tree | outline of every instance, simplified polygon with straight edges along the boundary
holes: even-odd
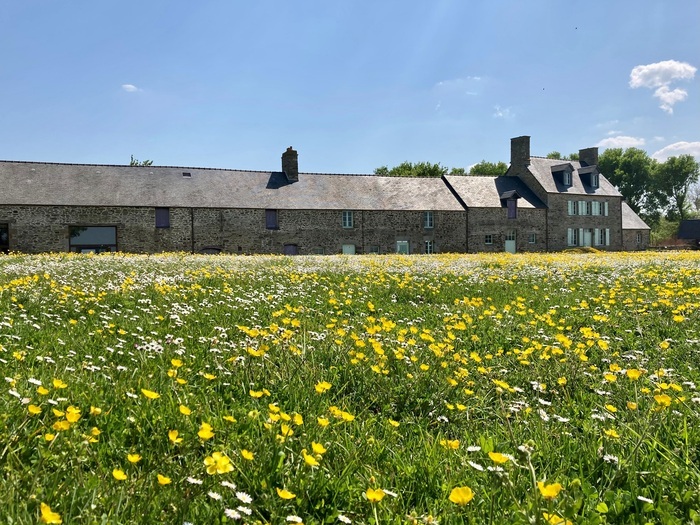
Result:
[[[690,194],[691,185],[697,181],[700,174],[700,166],[693,156],[687,154],[669,157],[665,162],[657,164],[654,175],[655,181],[662,203],[668,206],[667,210],[669,219],[678,218],[682,220],[687,219],[692,198]]]
[[[150,166],[154,163],[153,162],[152,160],[148,160],[140,161],[137,159],[132,155],[131,154],[130,166]]]
[[[637,148],[627,148],[623,152],[622,148],[611,148],[606,150],[600,155],[598,165],[601,172],[612,184],[616,186],[629,205],[637,214],[653,220],[658,214],[660,199],[659,189],[653,177],[656,161],[648,156],[646,152]]]
[[[374,175],[400,177],[440,177],[447,174],[448,168],[440,165],[439,163],[434,164],[427,162],[419,162],[414,164],[410,162],[406,161],[390,169],[386,166],[382,166],[374,170]]]
[[[546,157],[548,159],[556,159],[563,160],[578,161],[579,159],[579,154],[577,153],[572,153],[567,156],[562,156],[561,153],[555,150],[547,154]]]
[[[488,162],[482,159],[482,161],[472,166],[470,170],[470,175],[477,175],[500,176],[505,174],[508,169],[508,165],[504,162],[500,161],[496,163]]]

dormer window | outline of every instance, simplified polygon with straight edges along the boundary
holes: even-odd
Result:
[[[551,168],[553,176],[556,178],[565,186],[572,186],[572,176],[573,168],[572,164],[568,163],[556,165]]]
[[[599,186],[599,176],[597,173],[593,173],[592,175],[591,173],[591,186],[594,188],[598,188]]]
[[[579,168],[578,172],[580,176],[583,183],[593,188],[599,188],[599,173],[596,165],[593,166],[586,166]]]
[[[566,186],[571,186],[572,184],[572,174],[570,171],[566,170],[567,171],[562,172],[562,176],[563,184]]]
[[[507,219],[517,219],[517,200],[521,197],[516,190],[510,190],[502,193],[499,197],[502,203],[506,205],[507,211]]]

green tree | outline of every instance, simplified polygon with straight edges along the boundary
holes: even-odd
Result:
[[[697,181],[700,174],[700,166],[693,156],[688,154],[670,157],[664,162],[658,164],[654,173],[655,184],[659,193],[661,203],[667,206],[667,215],[669,219],[677,218],[681,220],[686,219],[690,211],[692,197],[690,193],[691,186]]]
[[[500,161],[496,163],[489,162],[484,160],[472,166],[470,170],[470,175],[480,175],[497,176],[504,175],[508,169],[508,165],[504,162]]]
[[[638,214],[653,221],[657,217],[660,204],[660,194],[654,176],[656,161],[650,157],[645,151],[637,148],[611,148],[606,150],[600,155],[598,165],[601,172],[612,184],[616,186],[631,208]]]
[[[423,162],[413,163],[406,161],[390,169],[386,166],[382,166],[374,170],[375,175],[399,177],[440,177],[448,173],[448,168],[440,165],[439,163],[434,164],[429,162]]]
[[[562,156],[562,154],[556,150],[547,154],[546,157],[548,159],[557,159],[562,160],[579,161],[579,153],[572,153],[567,156]]]
[[[137,159],[132,155],[131,154],[130,164],[128,165],[133,166],[150,166],[154,163],[153,162],[152,160],[148,160],[140,161]]]

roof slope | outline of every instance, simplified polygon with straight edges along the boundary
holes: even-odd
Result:
[[[680,222],[678,234],[678,239],[687,239],[696,240],[700,239],[700,219],[691,219],[689,220],[683,220]]]
[[[622,203],[622,229],[645,229],[649,230],[651,229],[634,211],[624,200]]]
[[[460,211],[464,209],[442,180],[435,178],[412,178],[319,174],[300,174],[298,182],[289,183],[283,173],[173,167],[56,164],[0,161],[0,204],[17,205],[192,207],[267,209],[408,210]]]
[[[538,157],[531,157],[530,162],[529,169],[536,179],[548,193],[563,193],[577,195],[613,196],[620,197],[621,195],[617,189],[601,174],[599,178],[599,188],[594,188],[583,183],[579,171],[589,172],[591,167],[582,167],[578,161],[568,161],[564,162],[558,159],[550,159]],[[556,180],[552,173],[552,167],[565,165],[570,164],[574,170],[572,174],[572,186],[566,186]]]
[[[499,196],[510,191],[514,191],[522,197],[518,200],[518,206],[524,208],[546,208],[545,204],[517,177],[503,176],[494,177],[480,176],[444,176],[447,181],[467,207],[482,208],[499,208],[504,206]]]

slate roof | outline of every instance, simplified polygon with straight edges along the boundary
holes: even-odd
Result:
[[[368,210],[460,211],[464,209],[443,181],[437,178],[412,178],[300,173],[298,182],[289,183],[282,172],[243,171],[203,168],[143,166],[88,165],[0,161],[0,204],[15,205],[118,206],[231,208],[255,209]],[[182,173],[190,173],[191,177],[184,177]]]
[[[545,204],[517,177],[503,176],[494,177],[480,176],[444,176],[446,180],[467,207],[478,208],[498,208],[505,207],[500,196],[511,191],[517,192],[520,197],[518,201],[518,207],[525,208],[546,208]]]
[[[552,168],[562,169],[562,161],[558,159],[550,159],[538,157],[530,157],[530,161],[529,170],[548,193],[562,193],[576,195],[621,196],[617,189],[603,176],[599,177],[599,188],[594,188],[584,183],[580,175],[584,173],[590,173],[592,167],[582,167],[578,161],[571,161],[567,163],[573,167],[572,180],[572,186],[565,186],[553,176]]]
[[[622,203],[622,230],[629,229],[635,230],[642,229],[650,230],[651,229],[632,209],[624,200]]]
[[[679,229],[677,237],[681,239],[700,240],[700,219],[693,219],[689,220],[682,220],[679,226]]]

